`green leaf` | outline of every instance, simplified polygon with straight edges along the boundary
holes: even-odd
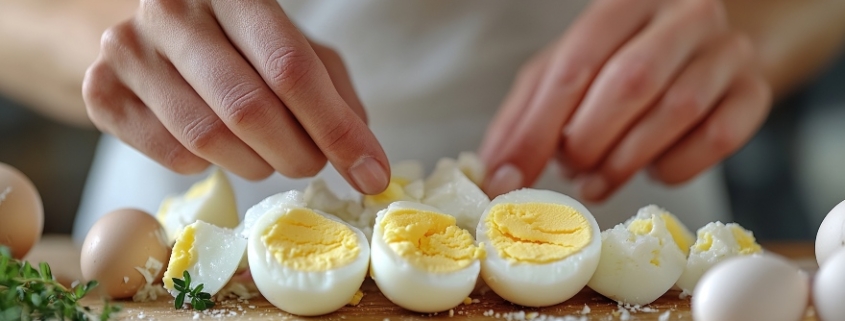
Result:
[[[34,306],[39,306],[42,304],[42,300],[41,296],[37,293],[32,293],[30,296],[30,303],[31,301]]]
[[[53,280],[53,276],[49,265],[45,262],[41,262],[39,266],[40,273],[43,280],[47,281],[51,281]]]
[[[204,286],[203,284],[199,284],[193,291],[190,292],[194,295],[192,296],[197,296],[198,293],[200,293]]]
[[[199,300],[194,299],[193,301],[192,299],[192,305],[194,309],[199,310],[204,310],[207,308],[206,303],[205,301]]]
[[[183,290],[185,286],[185,282],[181,279],[176,278],[172,278],[173,284],[174,282],[174,287],[178,290]]]
[[[211,294],[205,292],[201,292],[197,294],[197,297],[201,299],[207,300],[211,298]]]
[[[184,292],[180,292],[175,299],[174,303],[174,307],[177,309],[181,309],[184,304],[185,294]]]
[[[7,258],[11,258],[11,252],[10,248],[4,245],[0,245],[0,256]]]
[[[190,288],[191,280],[189,272],[186,270],[184,271],[183,272],[183,276],[186,286],[186,288]]]

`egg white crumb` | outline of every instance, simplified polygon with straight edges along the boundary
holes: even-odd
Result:
[[[586,315],[584,314],[589,314],[591,312],[591,308],[585,304],[582,310],[581,309],[581,314]]]
[[[671,314],[671,312],[670,311],[666,311],[658,317],[658,321],[668,321]]]

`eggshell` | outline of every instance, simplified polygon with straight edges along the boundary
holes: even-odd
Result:
[[[150,257],[167,266],[170,253],[165,230],[153,216],[143,211],[135,209],[118,209],[104,216],[93,225],[85,239],[81,254],[81,270],[85,280],[98,280],[102,292],[115,299],[131,297],[146,283],[145,277],[135,267],[143,268]],[[153,279],[160,280],[163,274],[164,268]]]
[[[815,244],[815,252],[818,265],[822,266],[831,255],[845,246],[845,201],[842,201],[831,210],[822,222],[817,233]]]
[[[824,266],[823,265],[815,276],[813,291],[813,298],[815,311],[822,321],[830,321],[845,320],[845,286],[845,253],[845,249],[840,249],[828,258]]]
[[[805,311],[809,297],[809,281],[807,275],[797,267],[781,257],[771,254],[756,256],[747,256],[733,257],[718,264],[705,273],[695,289],[692,300],[692,313],[695,321],[745,321],[749,320],[788,321],[800,320]]]
[[[41,197],[33,184],[23,173],[8,165],[0,163],[0,244],[10,247],[13,258],[23,258],[40,238],[43,230],[43,209]]]

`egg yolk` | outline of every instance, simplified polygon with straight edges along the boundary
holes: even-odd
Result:
[[[388,212],[379,223],[383,233],[383,240],[395,253],[417,268],[435,273],[443,273],[456,271],[468,267],[474,260],[483,258],[485,254],[483,246],[475,246],[472,236],[469,232],[456,226],[456,220],[453,216],[429,211],[410,209],[399,209]]]
[[[357,234],[344,224],[325,217],[309,209],[297,208],[289,211],[263,232],[261,239],[268,251],[281,265],[291,269],[307,272],[325,271],[342,267],[352,262],[358,257],[360,251]]]
[[[588,245],[593,237],[589,222],[582,214],[570,206],[548,203],[502,203],[491,207],[485,221],[488,230],[487,235],[499,256],[512,262],[544,264],[560,260],[576,253]]]
[[[654,218],[650,219],[636,219],[630,222],[627,228],[633,235],[631,236],[644,235],[650,234],[654,227]],[[652,257],[649,262],[651,264],[655,266],[660,266],[659,254],[659,250],[656,249],[652,251]],[[660,241],[660,245],[663,245],[661,239]]]
[[[410,183],[405,179],[396,177],[392,177],[387,188],[381,193],[374,195],[368,195],[364,196],[364,201],[365,205],[370,206],[386,205],[398,200],[402,200],[405,196],[404,187]]]
[[[221,178],[221,175],[225,175],[219,170],[215,170],[209,177],[191,186],[191,187],[184,195],[184,200],[191,200],[196,199],[204,195],[208,194],[215,185]],[[164,225],[165,224],[165,220],[175,198],[173,197],[167,197],[162,203],[156,216],[160,223]]]
[[[744,255],[757,253],[763,250],[751,233],[736,225],[729,225],[731,232],[739,246],[738,253]],[[695,243],[694,248],[698,251],[702,252],[710,250],[713,244],[713,237],[711,233],[707,232],[700,232],[698,238],[700,239]]]
[[[690,248],[695,241],[695,240],[691,233],[687,233],[685,227],[673,215],[666,213],[662,213],[661,217],[664,221],[666,226],[674,241],[684,254],[685,256],[689,256]]]
[[[166,289],[173,290],[173,278],[181,279],[183,276],[183,272],[196,261],[196,250],[194,246],[195,240],[195,225],[192,224],[185,227],[177,239],[173,247],[167,270],[165,272],[162,280]]]

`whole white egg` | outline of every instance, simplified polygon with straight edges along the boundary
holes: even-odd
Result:
[[[815,277],[813,289],[813,300],[816,313],[822,321],[832,321],[845,320],[845,286],[845,249],[841,249],[827,259],[825,265],[821,267]]]
[[[805,311],[809,297],[809,283],[808,276],[796,266],[782,257],[770,254],[755,256],[736,256],[721,262],[705,273],[695,288],[692,300],[692,312],[695,321],[742,321],[755,320],[778,321],[793,321],[800,320]]]
[[[817,261],[819,266],[823,266],[828,257],[845,246],[845,201],[842,201],[831,210],[822,222],[817,233],[815,241],[815,252]]]

